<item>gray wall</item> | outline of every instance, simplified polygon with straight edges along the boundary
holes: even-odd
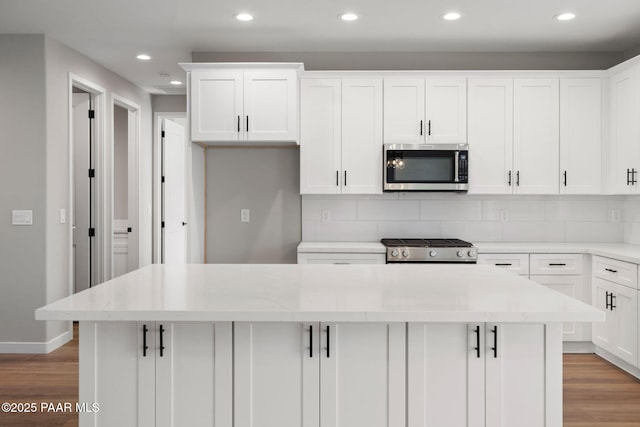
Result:
[[[301,239],[301,219],[299,187],[299,150],[295,148],[208,148],[206,153],[207,183],[207,228],[206,233],[207,263],[296,263],[296,249]],[[240,223],[240,211],[243,207],[250,209],[250,223]]]
[[[191,251],[190,256],[190,263],[205,263],[205,196],[206,162],[206,150],[201,146],[192,143],[192,166],[191,183],[192,197],[191,201],[189,227]]]
[[[44,100],[45,84],[45,40],[43,36],[33,35],[0,35],[0,121],[2,132],[0,147],[0,204],[1,208],[0,239],[0,342],[40,342],[46,339],[44,322],[35,322],[34,310],[46,303],[47,280],[46,271],[46,200],[46,113]],[[13,209],[32,209],[34,226],[11,226],[11,213]]]
[[[447,52],[192,52],[192,61],[197,62],[303,62],[306,70],[497,70],[501,69],[510,70],[576,70],[605,69],[624,61],[626,56],[621,52]]]
[[[186,95],[152,95],[152,109],[154,113],[159,112],[186,112]]]
[[[114,155],[114,219],[128,219],[128,122],[128,110],[118,106],[114,106],[114,139],[113,137],[114,145],[113,149]]]

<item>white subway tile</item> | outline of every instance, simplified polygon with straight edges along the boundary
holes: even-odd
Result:
[[[624,241],[624,223],[600,222],[567,222],[566,227],[566,236],[568,242],[620,242]]]
[[[303,199],[302,206],[302,219],[305,220],[321,221],[322,210],[326,210],[330,211],[331,221],[355,221],[357,218],[357,203],[355,200],[329,199],[315,199],[307,200]]]
[[[415,201],[406,201],[372,200],[359,200],[357,203],[357,218],[364,221],[379,220],[410,221],[419,219],[419,202]]]
[[[640,222],[640,200],[637,196],[633,196],[626,199],[624,203],[624,215],[625,221],[632,222]]]
[[[477,242],[494,242],[502,240],[502,232],[500,222],[468,221],[443,221],[441,224],[441,237],[446,238],[457,238],[469,241],[472,243]]]
[[[527,221],[544,220],[544,214],[545,204],[543,200],[514,200],[501,199],[497,200],[484,200],[482,203],[482,219],[489,221],[501,221],[503,209],[508,216],[508,221]]]
[[[481,200],[430,200],[430,201],[420,201],[420,219],[431,221],[435,220],[458,221],[466,220],[473,221],[481,220]]]
[[[624,224],[624,242],[632,244],[640,244],[640,222],[628,222]]]
[[[565,224],[561,222],[529,221],[509,222],[500,223],[502,226],[503,240],[507,242],[565,242]]]
[[[303,218],[302,223],[302,235],[301,237],[302,241],[316,241],[316,234],[315,230],[316,222],[314,221],[308,220],[304,220]]]
[[[405,221],[386,221],[378,223],[378,239],[387,238],[425,238],[427,237],[436,238],[441,236],[441,223],[437,221],[429,222]]]
[[[316,224],[316,241],[377,241],[377,222],[369,221],[370,222],[358,221],[333,221],[329,222]]]
[[[551,200],[546,202],[545,211],[545,217],[547,221],[608,221],[608,212],[606,200]]]

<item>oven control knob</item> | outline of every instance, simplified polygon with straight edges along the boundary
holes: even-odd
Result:
[[[433,250],[432,249],[429,253],[430,258],[431,257],[435,257],[437,254],[437,252]]]
[[[398,250],[395,249],[391,251],[391,256],[393,257],[397,257],[399,253]]]
[[[407,257],[409,257],[409,251],[407,250],[403,250],[402,252],[402,256],[406,258]]]
[[[473,250],[469,250],[468,252],[468,256],[473,257],[476,255],[475,251]]]
[[[459,250],[458,252],[457,250],[457,256],[459,257],[463,257],[465,256],[465,252],[463,250]]]

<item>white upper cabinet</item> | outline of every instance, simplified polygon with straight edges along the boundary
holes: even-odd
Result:
[[[469,193],[483,194],[511,194],[513,186],[512,168],[513,162],[513,79],[470,79],[468,83],[468,104],[469,118],[468,123],[470,160],[469,183]]]
[[[384,85],[384,142],[389,143],[465,143],[467,138],[466,131],[466,78],[438,79],[421,79],[385,78]]]
[[[636,193],[638,191],[640,175],[640,82],[640,71],[637,67],[612,76],[610,82],[610,146],[609,191],[616,194]]]
[[[559,190],[558,174],[559,166],[559,79],[514,79],[514,156],[515,184],[514,193],[521,194],[557,194]]]
[[[595,78],[581,78],[577,79],[561,79],[560,84],[560,194],[600,194],[602,177],[601,171],[602,155],[602,86],[601,79]]]
[[[192,141],[297,141],[298,135],[297,70],[292,69],[222,70],[199,69],[190,71],[190,108]]]
[[[382,79],[301,79],[301,139],[300,194],[382,194]]]

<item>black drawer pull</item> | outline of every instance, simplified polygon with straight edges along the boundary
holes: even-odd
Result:
[[[511,263],[495,263],[495,266],[510,266],[513,264]]]
[[[143,326],[143,357],[146,357],[147,355],[148,346],[147,345],[147,335],[148,329],[146,324],[144,325]]]
[[[330,326],[327,325],[326,328],[326,357],[329,358],[330,358]]]
[[[618,271],[613,269],[605,268],[606,271],[613,273],[617,273]]]
[[[494,336],[493,338],[494,340],[494,344],[492,348],[491,348],[493,351],[493,357],[496,358],[497,358],[497,354],[498,348],[497,344],[498,338],[497,339],[498,333],[498,329],[496,324],[492,329],[492,332]]]
[[[159,333],[160,341],[160,348],[159,346],[160,352],[160,357],[163,357],[163,352],[164,354],[165,347],[163,343],[165,329],[164,329],[163,325],[160,325]]]
[[[310,342],[309,349],[309,357],[312,358],[313,356],[313,327],[314,326],[310,325],[309,330],[309,338]]]
[[[476,341],[476,347],[474,347],[474,349],[476,352],[476,357],[479,358],[481,357],[480,348],[480,327],[479,325],[475,327]]]
[[[566,263],[549,263],[549,266],[566,266]]]

